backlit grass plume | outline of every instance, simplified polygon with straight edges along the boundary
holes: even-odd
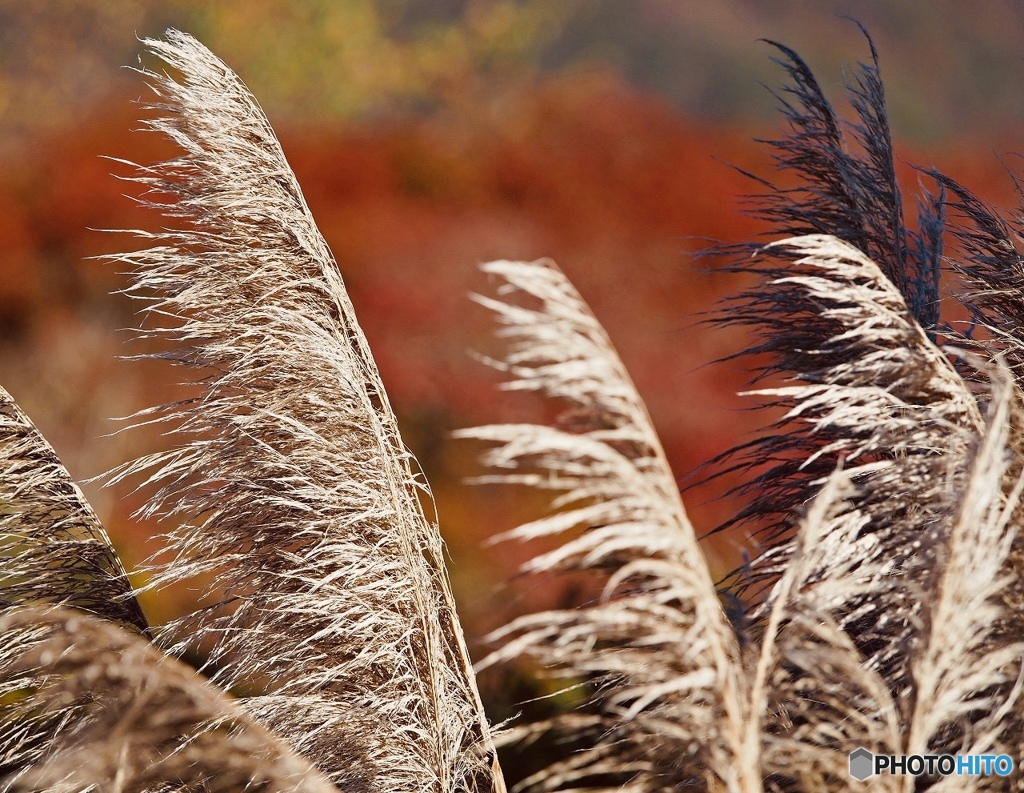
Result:
[[[765,790],[829,791],[849,789],[848,752],[853,746],[884,754],[898,754],[901,746],[899,717],[887,684],[874,669],[866,664],[850,637],[841,627],[835,605],[846,602],[858,592],[877,591],[892,569],[890,562],[860,539],[868,518],[851,504],[857,491],[845,471],[833,471],[798,526],[797,537],[789,563],[772,591],[755,662],[749,662],[751,712],[746,734],[751,751],[760,748]],[[875,779],[879,790],[899,790],[898,779]]]
[[[147,126],[180,146],[181,155],[160,165],[140,168],[135,180],[147,187],[150,204],[176,220],[179,230],[146,236],[155,246],[117,258],[132,268],[130,295],[145,301],[152,325],[141,334],[171,341],[165,356],[189,369],[202,394],[190,400],[147,411],[139,420],[166,425],[180,445],[122,467],[115,480],[144,472],[156,490],[143,512],[173,523],[167,538],[177,557],[156,573],[155,585],[193,579],[206,587],[202,607],[163,634],[172,648],[205,644],[220,686],[252,692],[244,706],[341,785],[354,776],[379,791],[492,791],[503,787],[451,595],[437,526],[425,517],[419,499],[430,496],[402,442],[386,393],[334,261],[264,114],[238,77],[196,40],[172,29],[166,39],[143,42],[171,73],[144,72],[158,98]],[[368,743],[366,766],[358,768],[339,748],[354,733]]]
[[[225,793],[252,789],[278,793],[326,793],[336,790],[321,774],[255,721],[243,709],[184,664],[167,657],[140,636],[119,629],[113,624],[75,611],[34,607],[10,611],[0,619],[0,637],[19,640],[16,648],[8,645],[0,653],[0,677],[6,681],[20,681],[23,687],[22,705],[51,714],[75,710],[75,714],[37,755],[35,763],[19,765],[0,789],[7,791],[82,791],[198,790]],[[337,750],[358,765],[358,742],[340,743]]]
[[[45,439],[7,392],[0,388],[0,588],[0,616],[25,605],[65,606],[92,613],[137,634],[149,629],[121,563],[93,509]],[[27,767],[49,750],[49,744],[66,722],[83,716],[77,704],[67,703],[55,708],[40,708],[36,701],[22,697],[22,678],[0,673],[0,775]],[[0,663],[25,651],[21,634],[0,631]]]
[[[53,450],[9,394],[0,387],[0,573],[0,610],[22,605],[44,603],[78,608],[143,633],[148,630],[147,622],[133,594],[129,579],[99,519]]]
[[[920,588],[936,565],[935,551],[951,517],[945,493],[962,490],[968,456],[983,427],[982,415],[973,392],[952,363],[914,319],[901,294],[876,264],[852,247],[831,237],[817,235],[781,241],[758,254],[751,265],[765,280],[733,302],[726,317],[729,323],[754,325],[763,339],[754,351],[771,354],[773,371],[797,373],[798,383],[755,392],[788,411],[766,436],[733,453],[734,465],[753,474],[744,491],[751,499],[739,518],[760,520],[771,550],[743,576],[749,582],[772,581],[786,565],[794,543],[784,540],[796,510],[813,498],[821,483],[841,461],[862,488],[856,507],[866,516],[877,551],[891,560],[894,574],[906,579],[901,586],[862,594],[845,606],[844,628],[854,636],[869,659],[899,689],[905,688],[906,643],[920,621]]]
[[[849,752],[858,747],[886,755],[1014,754],[1016,720],[1010,715],[1019,705],[1024,644],[999,637],[999,625],[1008,614],[1002,592],[1011,579],[1001,573],[1016,533],[1011,517],[1019,506],[1022,481],[1016,476],[1005,491],[1010,464],[1019,464],[1019,455],[1007,454],[1008,430],[1021,416],[1007,371],[993,370],[991,401],[984,426],[967,462],[967,477],[962,489],[949,487],[939,496],[950,519],[941,539],[931,579],[909,583],[900,571],[902,560],[893,558],[871,529],[871,516],[857,508],[865,488],[845,470],[831,474],[798,526],[790,559],[768,599],[759,656],[751,678],[751,740],[762,741],[762,765],[768,790],[857,790],[849,772]],[[910,656],[909,695],[900,703],[877,665],[859,651],[848,625],[849,603],[866,597],[885,603],[896,589],[918,590],[922,615],[902,649]],[[879,776],[870,780],[874,790],[918,790],[916,777]],[[950,777],[957,790],[1004,789],[1006,780]]]
[[[914,700],[906,742],[906,754],[922,754],[933,751],[1007,754],[1019,758],[1021,696],[1024,685],[1024,635],[1007,636],[1004,629],[1007,618],[1014,618],[1005,595],[1016,577],[1009,556],[1019,533],[1020,498],[1024,482],[1020,453],[1007,454],[1012,426],[1020,427],[1024,415],[1019,396],[1007,372],[995,372],[988,430],[976,450],[966,489],[957,493],[955,518],[936,564],[933,587],[934,597],[926,604],[927,626],[912,648],[910,673],[914,682]]]
[[[848,70],[848,92],[856,121],[845,123],[830,104],[808,65],[791,49],[776,42],[768,42],[781,53],[775,61],[783,67],[791,80],[776,93],[789,132],[785,137],[767,142],[778,170],[799,178],[797,185],[783,189],[765,178],[756,179],[769,190],[757,197],[755,214],[770,221],[780,235],[830,234],[850,243],[878,264],[885,275],[905,297],[913,315],[926,331],[933,332],[938,322],[944,193],[923,193],[918,201],[918,230],[911,231],[904,216],[902,192],[896,178],[895,156],[886,108],[878,52],[862,27],[871,51],[871,63],[860,63]]]
[[[781,424],[779,450],[805,462],[789,475],[814,499],[829,474],[811,478],[823,458],[839,458],[856,487],[846,496],[857,522],[856,530],[841,530],[842,522],[853,519],[841,510],[824,536],[831,549],[810,572],[804,593],[787,619],[842,638],[860,661],[822,692],[806,669],[808,659],[823,667],[825,659],[804,648],[793,688],[786,690],[786,674],[771,687],[779,699],[773,711],[786,714],[781,726],[801,727],[804,711],[839,691],[838,701],[859,702],[858,715],[837,713],[810,732],[806,724],[798,734],[831,737],[831,742],[874,709],[889,723],[896,719],[901,728],[876,745],[875,752],[916,754],[996,751],[1019,757],[1017,703],[1022,655],[1021,636],[1006,628],[1018,619],[1010,597],[1020,577],[1011,558],[1020,506],[1021,447],[1012,439],[1021,424],[1020,393],[1000,364],[982,367],[992,386],[975,393],[917,323],[893,284],[862,254],[833,238],[813,236],[782,241],[763,252],[783,251],[794,257],[788,274],[775,270],[765,289],[788,291],[793,325],[805,330],[812,326],[798,301],[805,300],[822,319],[837,323],[811,348],[812,335],[795,341],[769,323],[768,338],[778,341],[777,353],[808,356],[799,375],[804,384],[764,391],[793,405]],[[755,579],[775,583],[754,615],[763,652],[777,634],[778,599],[784,597],[793,568],[805,565],[808,526],[804,522],[791,540],[777,540],[754,565]],[[869,679],[871,700],[853,696],[843,680]],[[800,447],[798,422],[805,422],[817,446]],[[915,737],[916,725],[932,720],[924,738]],[[846,742],[847,750],[868,743],[866,737]],[[765,481],[788,481],[771,470]],[[947,687],[947,701],[940,702],[938,687]],[[811,365],[810,350],[817,351],[818,367]],[[830,789],[820,788],[806,781],[801,789]],[[790,768],[805,768],[789,757]],[[814,746],[829,744],[814,736]],[[804,740],[792,745],[805,752]]]
[[[920,326],[903,348],[893,346],[886,369],[837,358],[836,331],[826,317],[849,316],[857,309],[844,301],[823,304],[810,294],[800,313],[787,316],[797,295],[785,285],[786,268],[761,270],[762,284],[721,311],[721,322],[747,324],[756,329],[758,340],[749,352],[769,354],[755,359],[755,378],[783,378],[792,382],[790,394],[859,379],[907,404],[898,411],[866,412],[860,428],[820,412],[821,404],[794,410],[790,418],[725,458],[748,471],[750,503],[734,520],[761,528],[764,553],[755,567],[770,580],[778,574],[777,556],[786,554],[785,532],[793,525],[792,512],[817,492],[817,483],[842,455],[850,463],[883,465],[890,474],[873,475],[859,504],[873,504],[869,533],[888,543],[902,562],[895,571],[927,585],[920,592],[904,591],[902,609],[882,598],[867,606],[875,619],[848,618],[848,630],[864,654],[883,671],[905,714],[916,698],[911,643],[929,624],[914,626],[938,583],[927,580],[947,564],[945,538],[952,529],[954,513],[943,503],[943,488],[962,495],[967,484],[967,466],[956,461],[980,442],[978,416],[986,412],[988,372],[1007,365],[1014,376],[1010,406],[1021,404],[1019,316],[1021,261],[1015,229],[1019,227],[1019,215],[1008,220],[954,180],[932,170],[921,172],[937,186],[919,195],[918,229],[910,231],[904,222],[877,56],[872,44],[872,64],[857,64],[848,90],[858,121],[840,122],[804,63],[785,47],[783,65],[794,81],[781,92],[790,135],[772,143],[779,167],[799,177],[796,188],[758,197],[780,234],[811,230],[837,236],[872,257],[907,309],[903,324]],[[1024,637],[1024,541],[1016,532],[1000,569],[1002,614],[993,626],[993,642],[1007,647]],[[1019,469],[1024,430],[1017,408],[1011,407],[1005,444],[1011,457],[1002,490],[1009,495]],[[1002,714],[1015,759],[1024,757],[1023,726],[1013,707]],[[934,346],[930,364],[920,357],[922,333]],[[995,698],[1011,699],[1013,683],[1004,679]],[[940,358],[947,357],[961,376],[958,384]],[[945,434],[962,442],[942,453]],[[951,454],[943,481],[938,456]],[[875,334],[876,323],[864,323],[861,335]],[[1010,525],[1019,526],[1022,517],[1018,504]]]
[[[527,571],[601,571],[605,590],[598,601],[585,607],[523,616],[492,638],[506,642],[493,661],[524,655],[570,679],[591,681],[598,705],[587,725],[588,732],[600,737],[594,749],[554,767],[533,780],[543,789],[596,779],[642,778],[640,789],[668,788],[701,778],[711,787],[741,790],[754,789],[757,770],[741,747],[745,707],[739,674],[739,648],[717,598],[712,579],[679,496],[678,489],[644,405],[601,325],[560,270],[549,259],[533,262],[493,262],[482,269],[502,282],[499,299],[476,298],[494,312],[510,351],[496,366],[509,374],[508,389],[538,391],[565,406],[558,426],[508,425],[481,427],[459,434],[493,443],[483,461],[497,473],[488,480],[534,486],[557,493],[551,515],[516,529],[510,536],[522,540],[544,536],[564,538],[560,547],[529,562]]]

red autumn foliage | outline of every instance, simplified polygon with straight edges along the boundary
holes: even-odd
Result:
[[[475,472],[475,447],[447,439],[452,428],[536,413],[544,407],[499,395],[493,374],[466,353],[493,349],[488,313],[470,304],[466,293],[485,287],[475,265],[488,259],[554,257],[573,279],[615,341],[651,412],[680,479],[764,423],[738,395],[747,374],[733,365],[707,365],[745,344],[735,332],[714,331],[699,324],[699,316],[737,286],[730,278],[707,272],[714,264],[692,258],[712,240],[750,240],[765,229],[743,213],[742,197],[756,187],[727,163],[764,173],[770,168],[764,149],[750,140],[766,130],[728,130],[686,120],[660,100],[633,92],[610,76],[554,81],[503,95],[489,104],[457,107],[430,117],[406,117],[335,129],[280,129],[283,145],[323,231],[336,254],[410,444],[435,489],[442,528],[454,558],[452,573],[471,637],[500,622],[510,594],[493,583],[510,575],[522,553],[511,546],[481,553],[481,542],[540,508],[503,492],[465,487],[462,478]],[[95,474],[126,457],[166,441],[138,433],[99,444],[94,437],[111,429],[100,419],[176,397],[176,374],[156,365],[114,361],[123,350],[113,330],[137,322],[127,301],[107,294],[122,284],[115,266],[82,259],[135,244],[88,229],[152,227],[158,220],[120,195],[138,190],[107,175],[128,169],[100,158],[101,153],[147,163],[172,154],[156,136],[132,132],[140,108],[126,103],[98,114],[63,136],[40,142],[35,155],[0,173],[0,267],[0,377],[39,424],[77,477]],[[1011,203],[1010,183],[987,147],[977,146],[906,159],[943,168],[997,205]],[[117,500],[97,498],[130,565],[159,546],[126,518],[139,499],[125,493]],[[687,505],[697,529],[708,530],[734,511],[735,503],[707,500],[729,484],[727,479],[688,495]],[[716,570],[724,573],[737,560],[744,538],[719,535],[709,549]],[[150,604],[156,620],[177,606],[163,598]],[[556,594],[539,590],[514,595],[549,604]],[[917,178],[907,167],[903,176],[909,185]]]

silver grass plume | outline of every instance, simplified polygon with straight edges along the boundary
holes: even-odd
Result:
[[[55,453],[7,391],[0,389],[0,588],[0,615],[23,605],[56,605],[78,608],[140,633],[148,633],[147,623],[124,570],[99,519]],[[43,751],[64,720],[74,715],[67,707],[59,713],[33,713],[25,720],[17,718],[20,711],[0,707],[0,772],[24,766]],[[16,698],[20,683],[0,675],[0,704]],[[0,641],[1,653],[13,653],[22,650],[13,634]]]
[[[244,706],[341,785],[354,774],[363,776],[369,789],[384,791],[501,791],[502,782],[448,582],[438,528],[425,517],[419,500],[428,494],[400,437],[392,409],[331,253],[317,228],[266,116],[237,75],[189,35],[170,29],[164,41],[145,40],[148,50],[166,63],[172,74],[145,71],[164,114],[145,123],[181,147],[178,158],[139,170],[134,179],[148,188],[150,204],[178,221],[178,229],[147,235],[155,247],[116,258],[132,266],[134,282],[127,293],[144,300],[156,326],[138,334],[170,340],[173,350],[162,355],[190,369],[202,395],[140,415],[168,427],[181,445],[122,467],[114,479],[144,474],[155,490],[143,513],[179,523],[168,535],[177,557],[156,574],[156,585],[191,579],[205,586],[205,606],[170,629],[175,652],[188,644],[207,648],[217,684],[256,693]],[[368,743],[366,767],[354,769],[336,747],[356,733]]]
[[[1015,753],[1018,703],[1024,678],[1024,643],[999,636],[999,627],[1010,615],[1001,593],[1012,580],[1004,566],[1016,532],[1012,519],[1024,486],[1017,453],[1008,446],[1010,424],[1021,417],[1007,369],[990,368],[992,395],[988,420],[967,464],[968,476],[949,476],[941,498],[951,519],[933,557],[937,571],[921,588],[925,617],[903,648],[910,658],[911,694],[902,710],[877,669],[862,656],[842,624],[850,602],[866,596],[885,602],[901,565],[870,528],[870,517],[853,506],[863,497],[846,472],[831,475],[800,525],[792,558],[770,594],[759,662],[753,675],[751,741],[756,739],[759,718],[763,729],[763,764],[768,790],[847,790],[852,784],[848,772],[849,751],[857,746],[881,754]],[[948,778],[937,787],[959,790],[1004,788],[1006,780],[977,778]],[[871,781],[878,789],[912,791],[918,783],[911,777],[882,776]]]
[[[984,421],[971,388],[911,315],[902,296],[874,262],[848,244],[827,235],[810,235],[772,244],[756,257],[751,267],[765,279],[758,287],[740,296],[729,309],[725,321],[757,327],[764,341],[753,349],[776,357],[770,369],[788,373],[798,384],[753,392],[789,410],[768,433],[737,454],[736,467],[756,473],[745,489],[754,495],[743,514],[771,518],[770,545],[746,577],[760,587],[776,579],[792,554],[794,544],[784,537],[795,510],[812,498],[840,459],[860,489],[856,507],[870,519],[867,529],[896,564],[886,592],[867,593],[847,603],[842,624],[896,692],[907,692],[905,644],[922,619],[920,598],[935,566],[934,552],[951,518],[945,494],[949,488],[960,489],[970,450],[983,431]]]
[[[868,664],[839,622],[844,606],[860,594],[884,591],[884,580],[893,573],[894,562],[878,552],[881,544],[863,530],[870,520],[848,501],[858,494],[847,473],[839,469],[830,476],[800,522],[791,560],[772,591],[757,659],[750,672],[751,713],[746,732],[748,751],[760,750],[766,790],[831,791],[849,789],[856,785],[848,774],[849,751],[858,746],[880,754],[898,754],[902,747],[899,713],[885,680]],[[872,780],[878,789],[899,790],[899,778],[886,776]]]
[[[8,611],[0,620],[0,679],[21,681],[21,689],[3,700],[2,710],[59,712],[75,706],[76,715],[43,752],[0,780],[0,790],[18,793],[41,791],[64,793],[109,790],[135,793],[178,790],[229,793],[246,790],[287,793],[328,793],[336,789],[319,773],[245,713],[243,709],[185,665],[162,654],[141,636],[83,613],[67,609],[34,607]],[[352,753],[352,746],[338,745],[339,754]]]
[[[1021,496],[1024,483],[1020,452],[1010,447],[1011,427],[1024,421],[1024,410],[1008,369],[992,367],[992,390],[987,429],[976,450],[966,488],[949,500],[957,515],[942,550],[934,594],[927,607],[927,629],[911,649],[911,674],[914,684],[913,712],[907,720],[906,754],[922,754],[939,751],[981,754],[1009,752],[1020,760],[1020,702],[1024,679],[1024,636],[1003,636],[1000,627],[1010,616],[1003,592],[1016,581],[1006,564],[1018,532]],[[959,780],[955,789],[965,789]]]
[[[1014,374],[1019,387],[1024,383],[1024,312],[1020,298],[1024,285],[1024,256],[1018,248],[1024,226],[1023,207],[1007,221],[998,210],[988,206],[970,191],[948,177],[934,171],[928,172],[950,196],[947,225],[953,240],[954,255],[949,258],[950,269],[956,276],[957,299],[971,312],[971,323],[958,332],[949,328],[958,345],[989,357],[999,354]],[[1022,186],[1019,176],[1011,173],[1017,194],[1021,196]]]
[[[532,262],[492,262],[482,269],[502,281],[498,299],[476,296],[476,300],[494,312],[510,348],[503,361],[491,362],[511,377],[504,388],[540,392],[566,406],[557,427],[530,425],[484,426],[458,433],[493,444],[483,462],[497,472],[484,480],[520,484],[556,492],[551,515],[509,532],[511,538],[559,537],[563,544],[526,564],[526,572],[595,571],[603,574],[604,590],[598,601],[573,610],[553,611],[519,617],[491,638],[505,643],[487,662],[526,657],[570,680],[583,680],[592,687],[595,700],[590,715],[573,716],[546,727],[590,734],[592,748],[551,767],[526,782],[535,789],[607,789],[619,782],[636,791],[666,790],[696,785],[704,789],[738,791],[761,790],[755,755],[743,754],[742,739],[746,707],[739,674],[739,648],[716,594],[709,570],[683,507],[674,478],[643,403],[601,325],[559,269],[549,259]]]
[[[841,789],[849,782],[844,764],[850,748],[862,746],[875,752],[909,754],[1007,751],[1018,755],[1022,643],[1005,628],[1015,617],[1004,595],[1016,578],[1006,563],[1015,539],[1022,483],[1020,451],[1011,438],[1021,419],[1020,394],[1001,365],[984,366],[992,385],[988,421],[981,416],[973,391],[915,321],[895,288],[868,257],[832,237],[812,236],[781,241],[764,252],[783,251],[794,261],[767,286],[790,291],[794,309],[805,299],[823,319],[837,322],[829,342],[816,348],[821,359],[834,365],[802,373],[805,384],[762,392],[793,401],[786,421],[803,420],[831,441],[817,455],[837,455],[848,464],[842,501],[826,493],[836,489],[835,476],[811,484],[822,489],[793,540],[776,544],[758,563],[780,576],[761,609],[760,659],[753,678],[751,726],[763,719],[765,736],[763,767],[780,789]]]
[[[1020,456],[1007,445],[1010,423],[1021,417],[1006,369],[991,368],[992,400],[986,425],[971,454],[964,489],[948,486],[943,499],[951,518],[936,554],[936,573],[928,590],[921,593],[926,618],[904,648],[910,657],[912,695],[902,710],[885,682],[839,625],[849,602],[863,593],[883,601],[900,566],[870,529],[870,518],[855,507],[863,491],[844,472],[831,475],[800,524],[792,558],[773,590],[752,688],[751,741],[761,719],[766,790],[860,790],[848,773],[849,751],[858,747],[885,754],[1013,753],[1024,647],[1020,641],[1006,642],[997,629],[1008,613],[1000,592],[1011,579],[1002,568],[1016,532],[1012,520],[1024,483],[1019,474],[1006,478]],[[979,776],[938,778],[929,789],[973,790],[1005,789],[1006,779]],[[873,789],[914,791],[922,781],[910,776],[881,775],[872,779]]]
[[[30,602],[72,606],[144,633],[148,627],[124,569],[98,517],[49,444],[11,396],[0,387],[0,519],[0,608],[5,609]]]
[[[1021,449],[1013,436],[1020,431],[1021,395],[999,364],[982,369],[993,382],[989,421],[983,418],[975,392],[914,320],[897,290],[869,258],[833,237],[808,236],[770,245],[762,255],[783,254],[786,268],[769,267],[770,279],[758,292],[785,301],[790,332],[785,343],[769,335],[770,348],[818,365],[797,371],[804,383],[760,392],[792,407],[779,424],[789,448],[807,452],[802,468],[819,467],[821,459],[843,459],[851,484],[849,515],[836,508],[824,537],[832,553],[808,569],[808,521],[792,540],[777,541],[753,566],[763,579],[779,578],[759,613],[762,662],[755,677],[755,689],[767,678],[767,651],[778,638],[780,610],[791,590],[802,589],[802,597],[789,606],[783,638],[815,636],[800,660],[783,650],[769,689],[779,698],[771,709],[785,717],[773,725],[764,767],[782,779],[796,769],[807,776],[797,789],[819,789],[843,768],[835,751],[873,744],[888,753],[897,745],[907,754],[1003,751],[1020,755],[1019,697],[1022,649],[1011,596],[1019,576],[1010,559],[1020,515]],[[888,698],[909,736],[904,743],[888,729],[846,742],[849,726],[866,722],[874,730],[889,722]],[[838,710],[826,718],[808,719],[828,703],[857,703],[858,718]],[[822,488],[822,479],[792,480],[790,498]],[[843,669],[832,684],[811,669],[815,665]],[[850,661],[850,648],[863,657],[861,672]],[[799,422],[806,422],[809,443],[801,447]],[[783,763],[771,759],[782,737]],[[799,588],[789,582],[795,575],[806,580]],[[845,679],[862,681],[855,687],[844,686]]]

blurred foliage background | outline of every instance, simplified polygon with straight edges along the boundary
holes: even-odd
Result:
[[[462,484],[475,470],[475,447],[448,439],[456,426],[544,415],[549,408],[496,394],[495,377],[466,352],[494,350],[487,313],[467,301],[468,291],[486,288],[475,265],[493,258],[554,257],[577,284],[611,334],[647,401],[680,480],[765,422],[737,394],[747,377],[736,365],[706,365],[744,346],[742,336],[701,326],[698,315],[738,285],[693,256],[708,240],[745,240],[765,230],[743,213],[743,196],[755,187],[730,165],[765,173],[771,165],[755,138],[775,137],[780,123],[769,88],[783,79],[761,37],[781,41],[801,53],[842,108],[842,63],[869,58],[867,43],[845,13],[867,25],[880,51],[898,154],[913,163],[939,167],[998,205],[1015,203],[999,154],[1018,149],[1022,127],[1024,5],[1014,2],[798,0],[344,0],[187,2],[183,0],[0,0],[0,381],[30,413],[76,477],[87,478],[165,441],[142,432],[117,433],[109,419],[176,396],[178,374],[156,365],[117,359],[142,350],[126,344],[123,329],[137,322],[115,265],[90,259],[137,243],[101,229],[155,228],[161,221],[123,196],[137,191],[110,176],[130,170],[100,155],[148,163],[172,153],[154,136],[135,132],[147,92],[136,72],[140,38],[175,26],[196,35],[242,76],[266,109],[340,265],[407,436],[434,488],[466,631],[478,656],[483,634],[522,609],[569,602],[580,593],[507,580],[525,552],[505,545],[483,546],[487,538],[537,514],[542,505],[519,494]],[[140,563],[158,548],[157,528],[130,520],[141,496],[86,487],[130,566]],[[725,480],[686,494],[697,530],[707,531],[733,512]],[[530,687],[495,675],[483,681],[493,718],[504,718]],[[752,545],[744,536],[716,535],[706,546],[716,572],[728,571]],[[147,600],[152,620],[160,621],[184,608],[189,594]]]

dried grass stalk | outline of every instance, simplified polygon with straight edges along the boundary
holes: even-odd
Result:
[[[1005,629],[1014,621],[1005,594],[1015,577],[1008,567],[1022,486],[1020,453],[1010,431],[1021,423],[1020,397],[1006,370],[994,365],[987,421],[970,386],[914,319],[899,291],[867,256],[832,236],[812,235],[782,241],[761,252],[770,274],[767,306],[787,305],[783,320],[749,298],[747,311],[778,332],[766,344],[816,366],[800,372],[805,383],[760,392],[790,405],[787,442],[808,453],[803,465],[818,471],[831,460],[846,460],[843,471],[779,481],[782,497],[799,516],[799,498],[812,504],[787,541],[777,542],[757,567],[769,592],[755,614],[754,651],[740,658],[645,410],[602,329],[562,274],[549,262],[488,264],[484,270],[503,279],[498,299],[476,298],[495,312],[511,351],[493,365],[511,375],[505,388],[540,391],[567,406],[558,428],[527,425],[481,427],[459,433],[494,444],[484,461],[497,472],[483,479],[556,490],[551,515],[509,532],[512,538],[563,537],[560,545],[526,563],[526,572],[595,571],[607,577],[601,599],[576,609],[521,616],[493,637],[506,643],[487,662],[526,658],[592,689],[592,709],[512,731],[522,741],[552,731],[570,735],[584,748],[526,780],[523,787],[542,790],[672,790],[846,790],[856,783],[848,774],[849,753],[859,746],[880,754],[1015,751],[1022,644]],[[913,782],[887,775],[874,781],[879,790],[909,790]]]

